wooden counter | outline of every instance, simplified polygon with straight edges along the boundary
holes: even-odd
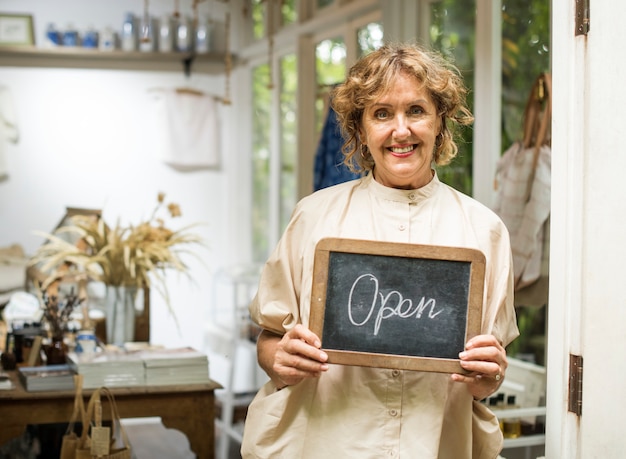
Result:
[[[188,437],[191,449],[199,459],[209,459],[214,457],[214,433],[215,401],[214,390],[222,387],[218,383],[211,381],[205,384],[158,386],[145,386],[122,388],[111,388],[121,418],[152,417],[161,417],[164,426],[181,431]],[[74,402],[74,391],[27,392],[21,384],[16,371],[10,372],[14,386],[13,390],[0,390],[0,445],[15,437],[21,435],[28,424],[67,423],[71,418]],[[85,407],[93,390],[84,389]],[[103,419],[109,419],[110,411],[103,409]]]

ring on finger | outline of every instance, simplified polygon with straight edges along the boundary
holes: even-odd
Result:
[[[499,373],[495,375],[495,379],[496,381],[500,381],[501,377],[500,373]]]

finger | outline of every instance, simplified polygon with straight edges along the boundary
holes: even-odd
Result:
[[[506,359],[504,351],[497,348],[493,346],[485,347],[475,348],[470,350],[464,351],[459,354],[459,359],[462,361],[481,361],[494,362],[500,364],[500,365],[504,363]]]
[[[307,328],[300,324],[297,324],[293,329],[288,332],[291,338],[295,339],[299,339],[316,348],[321,348],[321,341],[317,335]]]
[[[469,340],[466,344],[465,349],[468,350],[479,348],[492,346],[498,349],[504,349],[500,342],[495,336],[491,335],[477,335]]]
[[[324,363],[328,360],[328,356],[325,352],[314,346],[300,339],[289,339],[284,343],[283,350],[288,354],[294,356],[299,356],[319,362]]]
[[[479,379],[486,376],[498,381],[503,377],[504,371],[500,365],[496,362],[486,361],[460,361],[461,367],[465,370],[471,373],[476,376],[480,376]]]

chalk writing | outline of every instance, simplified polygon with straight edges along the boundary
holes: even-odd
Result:
[[[405,299],[399,291],[393,290],[385,295],[379,291],[379,280],[372,274],[368,273],[360,276],[355,280],[351,288],[348,300],[348,313],[350,322],[355,326],[359,327],[367,325],[377,307],[378,300],[380,299],[380,305],[374,321],[374,335],[378,335],[383,320],[395,316],[405,319],[411,318],[413,315],[416,319],[420,319],[426,310],[430,308],[427,314],[428,319],[433,319],[438,315],[443,312],[443,309],[436,309],[436,302],[434,298],[430,298],[422,297],[419,302],[415,306],[412,300],[408,298]],[[374,283],[371,305],[365,315],[365,319],[360,321],[355,318],[357,311],[362,310],[364,306],[362,300],[355,305],[352,298],[356,291],[359,293],[357,297],[362,298],[367,291],[370,290],[370,286],[364,285],[369,281]]]

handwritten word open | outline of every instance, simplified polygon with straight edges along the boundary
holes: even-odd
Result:
[[[422,297],[418,304],[414,306],[412,299],[405,299],[400,292],[394,290],[385,295],[379,292],[379,281],[373,274],[363,274],[356,279],[351,288],[348,303],[348,314],[351,323],[356,326],[363,326],[368,323],[374,312],[377,307],[378,300],[380,297],[380,305],[377,312],[374,325],[374,335],[377,335],[383,319],[387,319],[393,316],[397,316],[403,319],[407,319],[413,316],[417,319],[420,319],[427,308],[430,308],[427,317],[431,320],[444,311],[442,309],[436,310],[436,302],[434,298],[426,299],[426,297]],[[368,281],[374,282],[374,290],[370,309],[366,317],[363,321],[359,322],[354,319],[353,309],[360,309],[361,303],[357,305],[353,305],[353,294],[356,292],[366,292],[372,288],[364,283]],[[362,290],[356,290],[361,286]]]

